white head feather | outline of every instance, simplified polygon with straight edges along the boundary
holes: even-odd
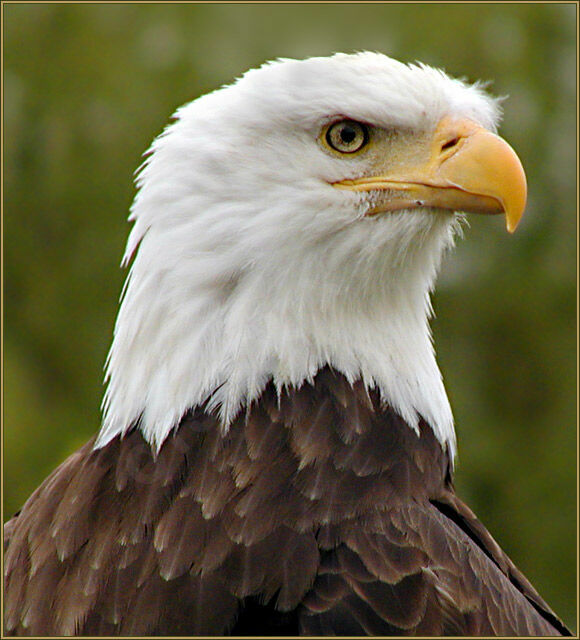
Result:
[[[421,415],[432,427],[440,441],[455,451],[453,419],[432,348],[428,320],[431,311],[429,297],[444,248],[452,245],[456,217],[444,212],[412,211],[364,218],[368,204],[363,195],[332,188],[329,183],[360,174],[365,158],[338,158],[323,151],[317,141],[321,127],[338,114],[384,127],[433,128],[444,115],[464,116],[494,130],[500,113],[496,102],[482,92],[429,67],[402,64],[378,53],[363,53],[302,60],[281,60],[248,72],[236,82],[179,108],[175,121],[155,140],[137,180],[138,191],[129,219],[134,221],[123,263],[134,259],[124,292],[107,365],[103,426],[96,445],[101,446],[136,424],[157,449],[187,410],[202,403],[218,412],[225,429],[241,408],[256,399],[270,379],[280,388],[309,381],[327,363],[351,380],[361,378],[370,386],[378,386],[384,399],[416,429]]]

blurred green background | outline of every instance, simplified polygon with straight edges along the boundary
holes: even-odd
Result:
[[[259,5],[4,4],[4,518],[9,518],[47,474],[99,428],[102,373],[124,275],[118,266],[129,227],[125,220],[134,193],[131,179],[144,151],[177,106],[232,79],[246,69],[276,57],[300,57],[366,49],[377,50],[407,61],[420,60],[471,80],[492,80],[491,92],[508,96],[502,133],[519,153],[529,177],[529,208],[516,235],[508,236],[500,218],[470,218],[471,228],[444,265],[434,303],[437,317],[433,325],[438,354],[456,419],[459,442],[457,489],[566,623],[576,627],[576,65],[576,4],[389,4]]]

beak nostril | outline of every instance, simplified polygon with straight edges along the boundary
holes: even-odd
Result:
[[[444,151],[455,146],[456,146],[459,141],[459,136],[456,136],[448,141],[444,144],[442,146],[440,151]]]

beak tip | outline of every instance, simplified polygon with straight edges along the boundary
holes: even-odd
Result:
[[[506,222],[506,228],[509,233],[512,234],[516,231],[524,212],[522,208],[518,215],[510,214],[510,212],[506,212],[505,216]]]

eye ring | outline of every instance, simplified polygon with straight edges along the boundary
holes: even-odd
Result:
[[[325,135],[325,140],[329,147],[334,150],[344,154],[351,154],[356,152],[363,148],[368,142],[369,138],[369,134],[367,126],[359,122],[347,119],[332,123],[327,129]]]

